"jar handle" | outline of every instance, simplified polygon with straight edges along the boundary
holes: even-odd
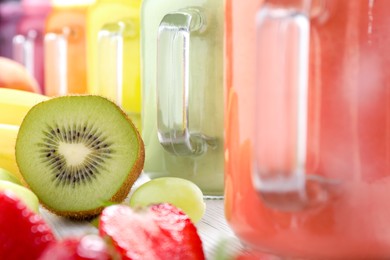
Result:
[[[253,177],[254,185],[266,204],[279,209],[299,209],[305,207],[308,202],[306,191],[306,175],[305,171],[306,159],[308,91],[309,35],[309,19],[306,11],[295,8],[277,7],[266,3],[257,14],[257,51],[256,55],[257,63],[257,82],[255,96],[256,100]]]
[[[46,95],[52,96],[65,95],[68,93],[68,84],[67,80],[68,70],[68,48],[69,44],[68,39],[71,28],[65,27],[59,32],[49,32],[45,34],[44,43],[44,52],[45,56],[44,61],[45,77]]]
[[[160,143],[166,151],[179,156],[199,155],[204,153],[210,145],[214,145],[215,140],[201,133],[196,133],[190,130],[189,104],[190,82],[190,54],[191,50],[190,41],[191,35],[195,33],[201,33],[205,28],[205,21],[204,17],[200,11],[196,9],[185,9],[165,15],[160,24],[158,32],[157,57],[157,116],[158,138]]]
[[[39,33],[35,30],[30,30],[25,34],[19,34],[14,36],[12,41],[13,49],[13,59],[23,65],[31,75],[35,75],[35,54],[34,50],[35,44],[38,34]]]
[[[111,23],[104,25],[98,33],[98,59],[97,64],[98,68],[96,78],[97,76],[97,90],[98,94],[105,96],[116,102],[120,106],[122,106],[123,98],[123,80],[125,71],[124,70],[123,60],[124,54],[124,43],[125,37],[134,37],[136,33],[135,26],[129,21],[118,21],[120,22]]]

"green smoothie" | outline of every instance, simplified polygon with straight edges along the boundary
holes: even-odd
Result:
[[[141,15],[142,95],[142,135],[145,145],[145,158],[144,172],[151,178],[167,176],[181,177],[192,181],[200,187],[205,195],[223,195],[224,170],[223,139],[224,126],[223,117],[224,104],[223,79],[223,54],[224,0],[143,0]],[[182,77],[180,67],[169,59],[165,60],[164,51],[158,44],[160,23],[166,19],[166,15],[174,13],[195,13],[201,16],[201,29],[193,32],[189,35],[189,44],[183,44],[179,41],[173,44],[169,48],[189,48],[188,57],[184,55],[189,69],[186,77]],[[194,152],[186,151],[182,152],[183,143],[189,143],[201,139],[201,151]],[[188,92],[179,92],[169,87],[171,80],[173,85],[186,79],[188,84]],[[181,124],[188,126],[186,134],[176,136],[177,132],[168,131],[170,126],[181,128]],[[165,133],[169,144],[162,142]],[[168,34],[170,29],[177,30],[168,23]],[[191,135],[191,140],[184,140],[187,135]],[[166,53],[171,53],[172,49],[166,48]],[[172,53],[181,53],[175,49]],[[162,85],[161,78],[165,79]]]

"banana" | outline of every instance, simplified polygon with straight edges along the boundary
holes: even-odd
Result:
[[[0,88],[0,124],[8,124],[15,125],[19,126],[27,113],[34,105],[48,99],[50,97],[30,92],[18,90],[14,89]]]
[[[4,168],[13,174],[21,181],[23,181],[22,175],[20,173],[16,162],[15,151],[15,145],[18,132],[19,126],[4,124],[0,124],[0,168]]]

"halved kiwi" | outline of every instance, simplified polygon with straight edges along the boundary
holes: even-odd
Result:
[[[36,105],[28,113],[21,124],[16,143],[16,160],[25,181],[44,206],[56,214],[73,218],[87,218],[99,214],[107,202],[119,202],[125,199],[131,187],[142,171],[144,160],[144,147],[141,137],[132,122],[118,106],[103,97],[90,95],[80,96],[66,96],[54,98]]]

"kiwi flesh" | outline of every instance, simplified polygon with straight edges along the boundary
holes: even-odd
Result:
[[[125,199],[142,170],[144,161],[144,145],[138,131],[131,121],[121,109],[112,102],[100,96],[88,95],[79,95],[77,96],[64,96],[51,99],[35,105],[26,115],[20,127],[16,143],[16,160],[21,173],[28,186],[38,197],[42,205],[51,211],[62,216],[78,219],[90,218],[100,213],[108,202],[120,202]]]

